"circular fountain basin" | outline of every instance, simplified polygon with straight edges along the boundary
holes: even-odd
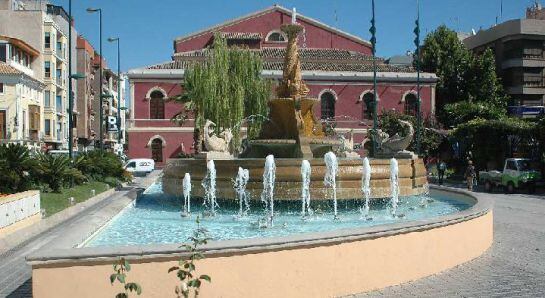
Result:
[[[493,220],[490,202],[486,198],[479,195],[460,190],[432,187],[430,196],[435,199],[427,208],[446,200],[446,204],[456,208],[449,212],[412,219],[410,213],[426,212],[419,210],[403,209],[403,197],[399,212],[405,212],[405,217],[393,219],[387,223],[372,225],[357,217],[360,226],[343,227],[345,223],[352,221],[350,212],[340,211],[340,221],[334,221],[329,214],[322,214],[323,220],[335,229],[278,235],[238,238],[216,232],[216,237],[232,240],[212,241],[200,247],[206,257],[196,263],[198,274],[209,274],[212,278],[212,284],[204,283],[201,289],[201,297],[334,297],[369,291],[410,281],[436,273],[476,258],[489,248],[493,239]],[[167,297],[173,294],[175,285],[179,284],[174,274],[167,274],[168,268],[178,265],[179,257],[188,257],[188,253],[180,245],[188,231],[177,235],[168,228],[172,238],[178,238],[178,244],[145,244],[151,240],[138,240],[129,246],[97,246],[66,250],[41,251],[27,258],[33,269],[33,294],[37,297],[104,297],[113,296],[120,290],[110,284],[108,277],[112,272],[112,263],[122,257],[128,258],[132,268],[128,276],[129,280],[137,282],[143,287],[145,297]],[[163,221],[176,221],[181,227],[186,224],[177,211],[169,211],[170,207],[159,202],[150,203],[143,200],[144,208],[155,209],[146,211],[164,217]],[[132,208],[139,208],[138,202],[135,207],[130,206],[107,226],[104,232]],[[300,225],[310,224],[293,211],[292,219]],[[151,224],[141,215],[141,223],[134,228],[141,230]],[[133,238],[145,238],[148,231],[134,233]],[[232,216],[228,216],[224,222],[251,224],[235,220]],[[154,190],[150,188],[147,199],[158,200],[161,195],[153,199]],[[220,226],[223,219],[221,213],[215,222]],[[169,219],[169,212],[176,213],[176,218]],[[120,231],[118,237],[122,238],[128,231]],[[291,212],[278,206],[280,212]],[[280,215],[276,222],[282,228]],[[214,219],[205,219],[202,225],[206,224]],[[288,223],[285,228],[289,231],[292,224]],[[381,221],[376,213],[373,220]],[[131,243],[123,239],[125,245]],[[164,233],[160,230],[152,233]]]
[[[259,200],[263,187],[263,171],[265,159],[248,159],[214,160],[217,174],[217,192],[221,198],[236,198],[232,184],[239,167],[248,169],[250,173],[250,179],[247,186],[252,198]],[[192,194],[196,196],[204,196],[204,190],[200,184],[206,173],[206,159],[169,159],[163,173],[162,183],[165,194],[181,196],[183,192],[183,179],[186,172],[191,174],[193,187]],[[301,188],[301,167],[302,159],[291,158],[287,159],[275,159],[276,167],[275,200],[300,200]],[[361,159],[338,159],[339,168],[337,180],[337,200],[350,200],[361,197],[361,191],[363,164]],[[421,195],[426,192],[427,188],[426,170],[422,159],[398,159],[400,195],[405,196]],[[370,198],[382,198],[390,196],[390,159],[370,159],[371,169],[371,178],[370,185],[373,190]],[[323,159],[309,159],[312,170],[310,188],[311,196],[317,200],[326,199],[327,189],[324,185],[324,176],[326,172],[326,166]]]

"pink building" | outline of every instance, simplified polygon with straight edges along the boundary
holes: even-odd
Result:
[[[181,93],[185,67],[190,63],[204,60],[209,54],[208,47],[213,41],[215,31],[221,33],[231,45],[245,45],[259,53],[265,61],[263,76],[276,80],[281,79],[283,60],[287,39],[280,29],[281,24],[291,23],[291,11],[279,6],[275,6],[178,38],[174,42],[174,53],[171,61],[129,71],[131,99],[131,117],[129,130],[129,158],[154,158],[160,167],[169,158],[177,157],[182,152],[189,153],[193,152],[193,127],[190,119],[181,127],[169,121],[182,107],[165,99]],[[309,96],[319,98],[322,104],[317,106],[315,112],[318,118],[336,122],[336,130],[342,133],[353,129],[356,143],[362,140],[371,124],[373,95],[373,70],[370,43],[358,37],[342,31],[303,15],[297,15],[297,22],[305,27],[305,32],[299,38],[300,54],[304,79],[311,90]],[[394,110],[405,113],[416,113],[416,73],[412,67],[388,64],[378,59],[378,110]],[[434,115],[436,75],[428,73],[421,73],[421,105],[424,116]]]

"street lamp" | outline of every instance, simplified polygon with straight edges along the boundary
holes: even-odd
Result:
[[[103,77],[102,79],[103,73],[103,69],[102,58],[103,60],[102,51],[102,9],[98,8],[87,8],[87,13],[94,13],[99,12],[99,54],[100,58],[99,63],[99,93],[101,96],[99,106],[99,137],[100,149],[102,152],[104,148],[103,143],[103,111],[102,107]]]
[[[117,82],[118,104],[117,118],[118,130],[118,146],[121,146],[121,120],[120,116],[121,110],[121,91],[120,86],[121,88],[120,67],[120,38],[118,37],[112,38],[114,37],[110,37],[109,39],[108,37],[108,42],[116,42],[117,44]],[[119,155],[121,155],[121,151],[120,150]]]

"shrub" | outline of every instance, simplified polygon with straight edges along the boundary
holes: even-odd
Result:
[[[29,190],[34,184],[36,182],[34,178],[37,164],[32,158],[28,148],[18,144],[0,145],[0,193],[12,193]]]
[[[82,154],[75,159],[74,163],[74,167],[91,179],[99,180],[103,180],[107,177],[112,177],[120,179],[125,179],[123,165],[120,159],[116,154],[109,152],[103,152],[97,150]]]
[[[62,187],[75,183],[80,184],[87,180],[87,177],[71,165],[71,160],[68,156],[62,155],[38,154],[38,168],[40,180],[45,183],[55,192],[60,192]]]

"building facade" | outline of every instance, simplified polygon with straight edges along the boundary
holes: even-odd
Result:
[[[488,48],[492,49],[495,55],[497,72],[507,92],[511,96],[510,109],[511,113],[525,117],[534,117],[545,112],[545,11],[540,5],[536,4],[527,10],[527,18],[507,21],[486,30],[482,30],[463,40],[464,44],[475,53],[481,53]]]
[[[41,149],[41,140],[45,132],[45,128],[43,120],[43,95],[44,85],[42,81],[36,79],[32,65],[34,61],[39,55],[38,51],[19,39],[3,37],[0,36],[0,143],[17,143],[22,144],[37,150]]]
[[[291,22],[291,11],[279,6],[274,6],[264,10],[211,27],[175,40],[172,61],[131,70],[128,74],[130,85],[131,111],[128,130],[129,142],[129,158],[143,157],[154,158],[160,167],[167,159],[177,157],[181,153],[190,153],[194,151],[193,140],[193,123],[190,119],[180,126],[169,120],[184,107],[165,99],[181,94],[183,90],[182,84],[185,69],[190,65],[208,59],[215,32],[224,36],[228,45],[248,47],[264,58],[263,76],[276,81],[281,80],[287,37],[280,30],[281,25]],[[310,89],[309,96],[319,98],[320,104],[315,107],[315,115],[325,121],[335,123],[337,132],[342,133],[353,131],[356,143],[362,141],[372,124],[373,94],[373,62],[370,43],[360,38],[303,15],[297,15],[297,22],[304,26],[305,30],[298,40],[303,78]],[[378,76],[378,110],[393,110],[404,113],[416,114],[417,99],[416,73],[411,66],[388,65],[383,59],[377,59]],[[421,76],[421,105],[424,116],[433,116],[435,104],[435,87],[437,76],[424,72]]]
[[[43,121],[43,134],[38,137],[40,142],[44,143],[44,149],[67,149],[68,143],[68,65],[68,30],[72,30],[73,42],[73,50],[75,54],[75,39],[77,35],[73,25],[69,23],[69,17],[62,7],[51,4],[47,1],[27,0],[0,0],[0,35],[20,39],[36,50],[38,54],[30,65],[35,79],[45,84],[40,104],[40,111]],[[76,55],[73,55],[72,71],[76,72]],[[73,116],[77,121],[77,104],[74,104]],[[77,92],[77,87],[74,81],[73,95],[75,100]]]

